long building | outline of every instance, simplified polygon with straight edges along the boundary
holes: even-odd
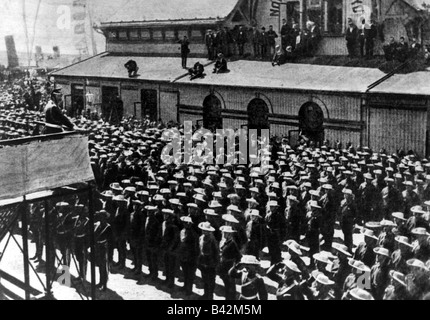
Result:
[[[57,71],[53,73],[57,87],[61,87],[66,96],[66,107],[90,99],[96,107],[108,104],[113,95],[119,95],[124,103],[126,114],[141,117],[148,115],[155,120],[182,122],[188,120],[213,128],[269,128],[274,135],[288,136],[294,142],[300,130],[315,138],[346,142],[378,149],[386,148],[388,152],[394,152],[398,149],[413,150],[422,155],[430,155],[429,131],[429,114],[430,73],[426,71],[388,77],[379,69],[293,64],[273,68],[270,62],[242,60],[229,62],[230,73],[213,74],[211,62],[201,57],[206,54],[204,35],[208,28],[232,28],[239,25],[250,26],[255,19],[262,26],[279,20],[282,16],[270,16],[271,1],[212,0],[164,1],[146,0],[141,2],[141,7],[127,8],[102,26],[107,38],[107,52]],[[178,40],[184,35],[189,35],[193,56],[188,63],[189,67],[198,61],[206,65],[206,78],[190,81],[180,64]],[[137,62],[140,69],[136,78],[129,78],[124,64],[131,59]],[[286,11],[288,19],[308,19],[300,16],[295,18],[290,11]],[[266,21],[259,18],[267,8]],[[290,1],[284,1],[288,10]],[[326,34],[328,41],[333,36]]]

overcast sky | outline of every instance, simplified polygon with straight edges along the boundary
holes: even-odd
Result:
[[[34,38],[33,53],[35,45],[41,45],[44,53],[51,53],[53,45],[58,45],[62,53],[77,53],[74,44],[77,40],[76,35],[75,37],[72,23],[72,28],[60,29],[57,25],[58,20],[63,21],[58,13],[61,7],[65,5],[69,7],[71,12],[75,12],[72,6],[73,0],[42,0],[35,29],[34,26],[39,0],[0,0],[0,51],[6,51],[4,37],[7,35],[13,35],[15,40],[16,47],[19,52],[26,52],[26,43],[23,13],[23,2],[25,2],[27,27],[29,32],[30,44],[34,33]],[[107,19],[113,15],[118,9],[126,3],[132,1],[145,1],[143,0],[88,0],[94,14],[94,18],[95,22]],[[98,47],[98,51],[104,51],[104,36],[96,34],[96,40]]]

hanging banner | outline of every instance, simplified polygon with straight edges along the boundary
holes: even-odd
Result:
[[[10,146],[0,149],[0,200],[20,197],[29,194],[41,191],[51,190],[60,187],[85,182],[92,181],[94,178],[90,162],[88,147],[88,137],[77,134],[78,135],[67,136],[57,140],[39,141],[34,141],[24,145]]]
[[[362,24],[361,22],[363,18],[366,20],[366,23],[370,23],[371,16],[372,12],[372,0],[346,0],[346,19],[351,18],[356,25],[359,26]]]

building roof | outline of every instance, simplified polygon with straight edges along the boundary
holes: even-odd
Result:
[[[70,66],[56,71],[51,74],[54,76],[68,76],[86,78],[104,78],[129,79],[127,71],[124,66],[129,60],[135,60],[139,68],[138,75],[134,80],[161,81],[173,81],[178,77],[185,73],[181,66],[181,58],[155,57],[129,56],[120,56],[107,53],[103,53],[91,58]],[[199,60],[190,58],[187,62],[190,66]]]
[[[188,83],[214,85],[227,86],[258,87],[301,90],[318,91],[332,91],[362,93],[366,92],[368,86],[381,78],[386,74],[378,69],[370,68],[343,67],[301,64],[287,64],[280,66],[272,67],[271,62],[263,62],[240,60],[228,64],[228,68],[232,71],[224,74],[213,74],[212,69],[206,68],[207,76],[203,79],[198,79],[191,81],[186,77],[177,81],[180,83]]]
[[[228,17],[233,11],[241,0],[162,0],[142,0],[140,1],[132,1],[127,4],[119,11],[107,21],[103,21],[100,25],[105,26],[111,24],[117,24],[123,22],[147,22],[164,21],[203,20],[222,20]]]
[[[420,0],[402,0],[406,3],[415,9],[419,11],[424,10],[426,10],[423,4],[430,4],[430,1]]]
[[[407,74],[397,74],[393,76],[374,88],[369,91],[373,93],[392,94],[422,95],[430,95],[430,71],[421,71]]]
[[[385,76],[384,72],[374,68],[341,67],[303,64],[289,64],[273,67],[270,62],[240,60],[228,63],[229,72],[224,74],[212,74],[213,65],[206,66],[205,70],[206,76],[202,79],[189,80],[186,70],[181,68],[181,58],[157,57],[149,57],[125,55],[120,56],[108,53],[104,53],[52,73],[55,76],[86,78],[129,80],[124,64],[131,59],[135,61],[139,68],[138,76],[131,81],[149,81],[172,82],[183,84],[255,88],[261,88],[332,92],[365,93],[370,85]],[[397,74],[370,90],[371,93],[425,95],[430,94],[430,71],[423,71],[406,74]],[[206,65],[210,62],[205,59],[192,58],[187,61],[190,68],[197,60]]]

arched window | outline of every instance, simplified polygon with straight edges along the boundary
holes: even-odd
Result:
[[[255,98],[249,103],[248,108],[248,129],[270,129],[269,116],[269,109],[265,101],[259,98]]]
[[[299,124],[302,134],[311,140],[317,143],[324,141],[324,114],[320,106],[314,102],[307,102],[300,108],[299,115]]]
[[[220,100],[214,95],[210,95],[205,98],[203,105],[203,124],[204,128],[210,130],[221,129],[223,124],[222,113],[222,105]]]

